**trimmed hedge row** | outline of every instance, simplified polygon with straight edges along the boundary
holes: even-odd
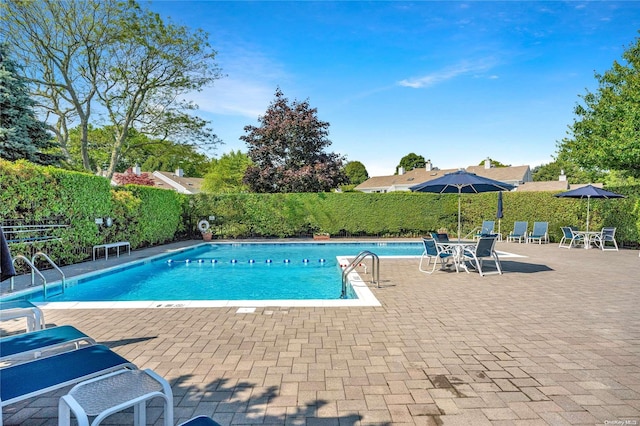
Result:
[[[44,251],[60,266],[89,259],[94,245],[117,241],[129,241],[134,248],[173,241],[177,233],[184,229],[183,212],[186,197],[173,191],[133,185],[122,187],[112,187],[107,179],[89,174],[75,172],[49,167],[38,166],[25,161],[11,162],[0,160],[0,222],[5,226],[53,224],[66,225],[68,227],[51,230],[49,234],[60,238],[60,240],[11,243],[11,250],[13,255],[22,254],[29,258],[37,251]],[[112,218],[114,224],[110,227],[96,224],[97,218]]]
[[[444,228],[451,234],[457,234],[458,195],[394,192],[383,194],[348,193],[267,194],[199,194],[193,198],[192,222],[215,216],[212,232],[220,238],[269,237],[287,237],[308,236],[319,231],[336,236],[363,235],[386,237],[413,237]],[[531,229],[535,221],[548,221],[551,241],[558,241],[562,237],[560,226],[571,225],[584,229],[586,225],[586,200],[558,198],[549,192],[503,192],[503,218],[496,225],[505,236],[512,230],[514,221],[527,220]],[[626,199],[604,200],[590,200],[590,229],[600,229],[604,226],[614,226],[618,228],[616,236],[619,242],[635,246],[640,240],[640,187],[608,188],[627,195]],[[461,198],[462,237],[472,232],[485,220],[494,220],[497,208],[497,193],[463,194]]]
[[[0,160],[0,220],[3,225],[55,223],[69,226],[50,232],[61,240],[29,243],[11,243],[12,254],[24,254],[29,257],[37,251],[44,251],[59,265],[74,263],[90,258],[93,245],[127,240],[136,248],[187,238],[199,237],[198,220],[213,218],[211,231],[219,238],[277,238],[310,236],[316,232],[340,236],[415,237],[443,228],[453,235],[457,232],[458,195],[397,192],[383,194],[343,193],[265,194],[202,194],[187,196],[162,189],[133,185],[113,188],[107,179],[93,175],[34,165],[25,161],[11,162]],[[552,242],[561,239],[560,227],[568,224],[585,228],[586,216],[586,200],[557,198],[548,192],[510,192],[503,194],[504,218],[498,223],[504,236],[512,229],[514,220],[527,220],[532,228],[533,221],[547,221]],[[608,187],[607,189],[627,195],[626,199],[606,200],[591,200],[590,229],[599,229],[605,225],[617,227],[616,239],[625,246],[637,246],[640,241],[640,186]],[[462,237],[471,232],[485,220],[496,219],[497,193],[480,194],[463,194],[461,198]],[[114,224],[109,227],[95,224],[96,218],[112,218]]]

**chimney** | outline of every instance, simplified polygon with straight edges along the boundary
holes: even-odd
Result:
[[[404,167],[399,167],[398,170],[398,175],[403,175],[405,174],[405,170]]]
[[[183,169],[179,168],[175,170],[175,176],[178,177],[183,177]]]
[[[564,170],[561,170],[559,178],[559,181],[567,181],[567,177],[564,172]]]
[[[484,162],[484,168],[486,169],[490,169],[491,167],[491,159],[488,157],[487,157]]]
[[[427,172],[432,171],[432,164],[430,160],[431,159],[427,160],[425,164],[425,168]]]
[[[140,176],[141,174],[141,170],[139,165],[137,164],[136,163],[133,169],[133,174]]]

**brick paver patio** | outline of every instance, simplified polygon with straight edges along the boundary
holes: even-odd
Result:
[[[441,272],[430,275],[419,273],[417,259],[380,259],[381,288],[370,287],[383,306],[339,308],[259,307],[252,313],[237,313],[238,308],[87,309],[76,310],[44,309],[47,326],[72,324],[143,368],[151,368],[171,382],[174,394],[175,424],[202,413],[225,425],[260,424],[320,425],[640,425],[640,259],[637,251],[603,252],[599,250],[559,249],[556,244],[532,245],[499,242],[498,249],[526,256],[503,259],[504,276]],[[5,425],[56,425],[58,400],[65,390],[3,408]],[[161,425],[160,405],[153,404],[147,419]],[[23,324],[10,321],[0,323],[0,332],[10,333]],[[78,265],[79,269],[130,259],[123,257]],[[113,416],[110,424],[131,424],[130,413]],[[145,251],[136,251],[131,257],[144,255]]]

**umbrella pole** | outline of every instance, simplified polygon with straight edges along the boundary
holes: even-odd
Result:
[[[458,241],[460,241],[461,237],[461,192],[459,192],[458,207]]]
[[[590,205],[590,197],[587,197],[588,201],[587,210],[586,229],[587,233],[589,230],[589,223]]]

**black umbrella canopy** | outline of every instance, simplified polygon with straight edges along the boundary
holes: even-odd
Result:
[[[1,226],[0,228],[0,281],[3,281],[7,279],[16,275],[8,245],[4,235]]]
[[[590,198],[595,198],[605,199],[614,198],[624,198],[626,196],[601,189],[590,184],[572,190],[554,195],[555,197],[570,198],[587,198],[587,208],[586,231],[589,231]]]
[[[458,239],[460,239],[461,225],[461,214],[460,210],[461,206],[460,197],[461,193],[477,193],[501,191],[510,191],[515,187],[509,184],[480,176],[459,169],[458,171],[446,174],[442,177],[438,178],[412,186],[409,189],[414,192],[447,193],[458,193]]]
[[[625,196],[620,194],[614,193],[594,186],[590,184],[573,190],[553,195],[557,197],[580,198],[625,198]]]
[[[487,178],[461,170],[446,174],[441,177],[409,187],[410,191],[419,192],[444,193],[477,193],[499,191],[507,191],[512,190],[515,186],[506,183]]]

